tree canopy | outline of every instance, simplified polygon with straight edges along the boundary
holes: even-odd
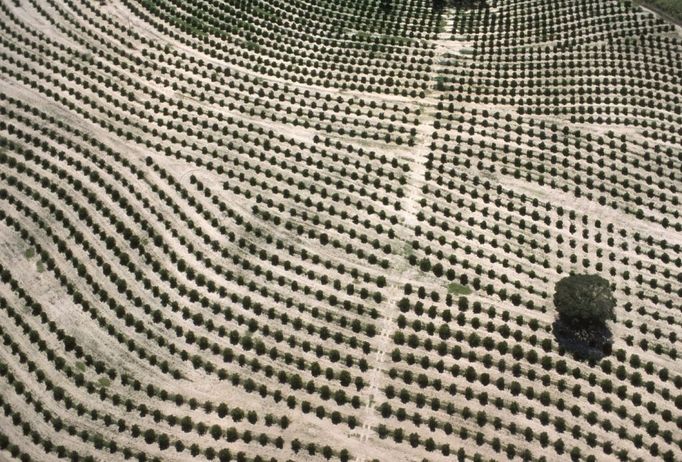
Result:
[[[554,302],[561,320],[574,327],[585,328],[603,326],[607,321],[616,319],[614,308],[616,303],[608,281],[597,275],[578,274],[565,277],[558,282],[555,287]]]

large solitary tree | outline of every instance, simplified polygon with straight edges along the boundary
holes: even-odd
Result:
[[[607,321],[616,319],[614,308],[616,303],[608,281],[597,275],[578,274],[565,277],[556,284],[554,298],[554,304],[558,311],[560,319],[571,327],[582,329],[604,326]]]
[[[616,302],[608,281],[597,275],[578,274],[565,277],[556,284],[554,298],[554,303],[558,313],[558,318],[554,326],[554,331],[557,339],[563,347],[581,357],[597,359],[610,352],[612,337],[611,332],[607,326],[607,321],[616,319],[615,310]]]

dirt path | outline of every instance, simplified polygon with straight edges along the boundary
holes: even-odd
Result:
[[[414,229],[418,224],[417,214],[421,207],[422,188],[425,183],[426,167],[432,136],[435,131],[434,124],[439,93],[436,87],[437,77],[442,69],[441,63],[449,56],[465,47],[466,43],[450,39],[454,16],[448,10],[445,14],[445,25],[443,31],[433,43],[435,50],[434,65],[431,71],[431,85],[424,98],[419,102],[422,112],[417,130],[416,145],[403,153],[403,157],[410,167],[405,188],[405,196],[401,203],[401,221],[396,228],[396,236],[408,246],[412,239]],[[382,324],[376,350],[370,363],[371,369],[362,425],[356,434],[360,442],[355,461],[360,462],[367,462],[374,459],[368,452],[374,452],[371,447],[365,444],[371,438],[375,428],[384,420],[376,409],[377,404],[382,400],[382,390],[390,363],[387,354],[391,348],[393,334],[397,329],[396,319],[399,314],[397,303],[403,297],[403,286],[406,281],[420,281],[421,275],[407,261],[407,251],[402,264],[393,267],[388,278],[393,288],[391,294],[384,303],[381,310]]]
[[[645,1],[646,2],[638,2],[638,6],[643,10],[653,13],[674,24],[678,33],[682,34],[682,20],[669,13],[665,11],[661,8],[651,4]]]

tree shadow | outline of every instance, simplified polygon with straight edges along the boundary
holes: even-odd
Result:
[[[391,14],[393,9],[393,5],[391,0],[381,0],[380,6],[380,10],[386,15],[387,15]]]
[[[552,330],[559,345],[579,360],[599,360],[612,353],[613,335],[610,329],[606,324],[594,326],[588,328],[582,327],[576,327],[560,317],[552,324]]]
[[[453,8],[460,11],[465,10],[483,9],[485,10],[489,9],[489,6],[487,0],[432,0],[432,11],[436,13],[441,13],[447,8]]]
[[[450,0],[450,5],[455,8],[462,9],[487,9],[489,8],[487,0]]]

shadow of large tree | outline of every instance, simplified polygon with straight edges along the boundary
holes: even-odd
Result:
[[[578,359],[598,360],[612,353],[613,334],[607,325],[600,325],[587,328],[577,329],[565,320],[559,318],[552,324],[552,331],[559,345]]]
[[[480,9],[488,9],[487,0],[432,0],[432,6],[433,10],[439,12],[447,8],[453,8],[461,10]]]

